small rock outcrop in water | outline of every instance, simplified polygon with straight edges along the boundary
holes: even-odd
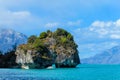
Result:
[[[57,68],[66,67],[75,67],[80,63],[80,59],[79,59],[77,47],[76,43],[75,43],[72,35],[68,32],[64,30],[59,28],[60,29],[58,29],[54,32],[49,31],[49,30],[46,32],[42,32],[39,37],[38,37],[34,35],[30,36],[28,39],[28,43],[23,45],[20,45],[17,49],[15,53],[17,57],[16,58],[16,63],[19,64],[19,67],[34,68],[46,68],[53,65],[54,63]]]

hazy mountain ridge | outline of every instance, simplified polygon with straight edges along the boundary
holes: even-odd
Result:
[[[103,53],[97,54],[95,56],[88,58],[82,59],[81,62],[87,64],[120,64],[120,46],[116,46],[112,48],[102,52]]]
[[[26,43],[27,39],[27,36],[21,33],[15,31],[11,29],[0,29],[0,44],[1,42],[0,47],[0,51],[5,52],[6,52],[12,49],[13,45],[17,44],[15,45],[17,45],[21,44]]]

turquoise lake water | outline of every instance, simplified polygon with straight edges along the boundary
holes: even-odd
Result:
[[[84,64],[80,65],[76,68],[68,68],[52,69],[33,69],[29,70],[17,69],[0,69],[0,80],[120,80],[120,65],[82,65]]]

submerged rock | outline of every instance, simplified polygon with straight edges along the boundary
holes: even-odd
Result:
[[[29,66],[23,65],[20,67],[23,69],[29,69]]]

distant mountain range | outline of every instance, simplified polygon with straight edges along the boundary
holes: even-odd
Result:
[[[4,53],[11,50],[15,44],[17,45],[21,44],[26,43],[27,39],[27,36],[23,34],[10,29],[0,29],[0,51]]]
[[[108,50],[104,51],[101,53],[89,58],[83,59],[82,58],[81,63],[86,64],[120,64],[120,46],[116,46]]]

